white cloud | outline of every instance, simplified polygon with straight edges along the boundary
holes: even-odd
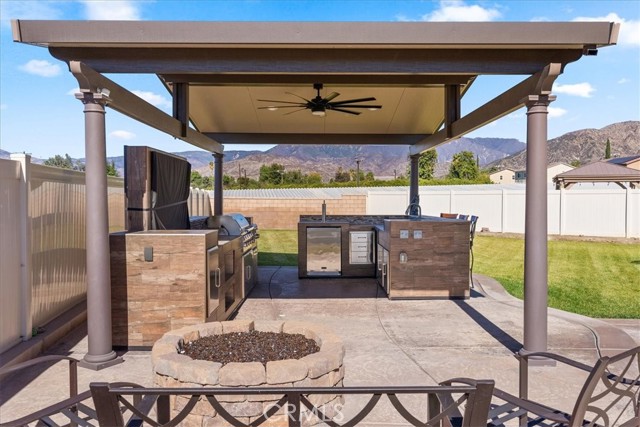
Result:
[[[591,84],[587,82],[582,83],[561,85],[562,84],[554,84],[553,87],[552,92],[557,93],[562,93],[567,95],[588,98],[592,97],[592,92],[595,92],[596,90]]]
[[[133,133],[125,130],[115,130],[110,133],[109,136],[120,139],[126,140],[130,140],[136,137],[137,136]]]
[[[141,20],[140,13],[138,6],[133,1],[115,0],[109,0],[105,1],[95,0],[83,0],[82,2],[85,7],[85,15],[88,20]]]
[[[21,70],[27,72],[27,73],[44,77],[54,77],[60,74],[62,70],[58,64],[54,64],[48,61],[44,60],[39,60],[33,59],[24,64],[18,67]]]
[[[162,108],[167,108],[172,107],[172,103],[170,100],[159,94],[149,91],[133,90],[132,93],[133,93],[151,104],[157,107]]]
[[[564,109],[559,107],[548,106],[548,117],[551,118],[557,118],[565,115],[568,111]]]
[[[422,16],[423,21],[441,22],[448,21],[464,21],[468,22],[493,21],[501,16],[500,10],[494,9],[490,9],[477,5],[467,5],[464,1],[458,0],[441,0],[439,9],[431,13]]]
[[[2,26],[10,26],[10,19],[15,19],[36,20],[41,19],[52,20],[61,19],[63,16],[62,11],[53,7],[56,2],[30,1],[4,1],[0,1],[0,15],[2,18]]]
[[[640,20],[627,20],[619,16],[615,13],[609,13],[608,15],[599,17],[577,17],[572,20],[575,21],[584,21],[589,22],[600,21],[620,23],[620,30],[618,40],[618,45],[633,45],[640,46]]]
[[[626,78],[622,78],[617,81],[618,84],[624,84],[630,82],[630,80]]]

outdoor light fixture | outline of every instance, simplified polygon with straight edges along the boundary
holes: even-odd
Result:
[[[266,109],[269,111],[277,111],[278,109],[278,107],[272,106],[271,106]]]
[[[325,108],[321,106],[315,106],[311,109],[312,115],[320,117],[325,117],[326,113]]]
[[[100,93],[106,97],[109,97],[110,93],[110,90],[106,88],[99,88],[98,91]]]
[[[407,263],[408,259],[408,256],[406,252],[405,251],[401,251],[399,254],[399,262],[403,264]]]

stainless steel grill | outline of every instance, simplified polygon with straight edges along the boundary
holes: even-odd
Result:
[[[232,236],[241,236],[243,243],[243,253],[245,254],[255,248],[257,248],[258,228],[256,224],[251,224],[241,213],[230,213],[232,214],[221,215],[213,217],[213,227],[218,229],[221,236],[227,235]]]
[[[250,223],[244,215],[237,213],[231,213],[231,214],[215,216],[212,221],[215,228],[219,229],[219,236],[240,236],[242,239],[243,286],[242,293],[242,297],[246,298],[249,293],[257,283],[258,275],[257,267],[258,259],[257,238],[258,240],[258,228],[256,224]]]

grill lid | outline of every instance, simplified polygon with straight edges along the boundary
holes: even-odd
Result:
[[[225,235],[240,235],[245,233],[249,230],[251,226],[247,220],[242,214],[238,213],[232,213],[224,215],[216,216],[214,218],[215,229],[216,228],[220,229],[220,234]]]

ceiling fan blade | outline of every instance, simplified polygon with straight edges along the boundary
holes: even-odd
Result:
[[[360,112],[356,112],[343,109],[339,108],[331,108],[332,111],[336,111],[350,114],[354,115],[358,115],[362,114]]]
[[[333,92],[327,96],[323,99],[323,102],[328,102],[339,96],[340,94],[336,92]]]
[[[380,109],[383,107],[380,105],[345,105],[339,104],[341,105],[337,105],[337,107],[344,108],[357,108],[376,109]]]
[[[282,115],[288,115],[304,110],[308,109],[305,107],[306,108],[301,108],[297,110],[292,111],[288,113]]]
[[[287,94],[295,96],[303,100],[308,103],[311,102],[311,101],[296,94],[289,92],[284,92]]]
[[[299,105],[295,105],[277,106],[271,106],[257,107],[257,109],[273,109],[292,108],[298,108],[302,107],[304,110],[307,107],[302,104],[297,104]]]
[[[368,97],[366,98],[362,98],[346,100],[334,102],[332,104],[338,105],[359,102],[375,101],[377,99],[374,97]]]
[[[298,102],[287,101],[273,100],[257,99],[257,101],[263,102],[267,102],[284,103],[290,104],[305,105]]]

